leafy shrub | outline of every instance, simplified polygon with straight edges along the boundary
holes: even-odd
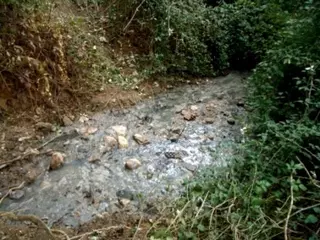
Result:
[[[237,148],[238,152],[227,168],[206,170],[202,175],[188,184],[188,192],[176,206],[178,214],[175,218],[178,222],[168,228],[176,233],[180,239],[305,239],[313,240],[319,239],[320,187],[320,126],[319,122],[320,108],[320,28],[318,23],[320,19],[320,3],[309,1],[302,5],[298,14],[289,14],[286,26],[279,28],[271,42],[264,45],[264,38],[256,38],[257,48],[260,41],[264,47],[265,55],[249,79],[249,95],[250,119],[247,131],[247,140],[245,144]],[[246,47],[246,41],[241,41],[242,33],[237,37]],[[231,9],[237,6],[223,6]],[[254,15],[250,17],[255,19]]]
[[[154,51],[155,55],[164,65],[169,72],[186,72],[191,74],[206,75],[210,74],[212,72],[211,63],[211,57],[206,44],[213,36],[211,36],[213,26],[210,20],[211,17],[209,9],[200,1],[183,1],[179,0],[169,1],[168,0],[154,1],[150,0],[148,3],[152,12],[154,13],[155,28],[154,37]]]
[[[291,219],[291,227],[295,230],[299,229],[308,233],[310,238],[318,234],[310,230],[310,226],[318,227],[319,219],[315,216],[319,213],[312,207],[320,197],[319,191],[320,169],[320,149],[319,145],[320,135],[319,113],[320,109],[320,57],[320,29],[318,25],[320,14],[320,4],[309,2],[304,5],[304,10],[300,10],[299,15],[291,18],[287,28],[282,34],[283,40],[276,43],[275,47],[269,51],[264,61],[260,63],[251,79],[251,105],[254,110],[252,117],[254,125],[252,129],[254,133],[263,136],[263,143],[264,159],[271,159],[262,175],[266,179],[268,175],[276,179],[288,178],[294,173],[284,170],[288,166],[298,166],[302,169],[295,172],[291,180],[303,185],[294,190],[294,206],[306,210]],[[289,194],[279,188],[279,194],[278,199],[286,199]],[[276,157],[272,158],[276,151]]]
[[[258,118],[254,121],[265,120],[262,116],[271,117],[271,119],[277,122],[293,119],[298,120],[307,114],[313,115],[318,112],[319,100],[318,84],[319,72],[319,55],[320,51],[319,42],[319,37],[320,29],[317,23],[320,19],[317,5],[310,7],[307,6],[306,13],[297,19],[291,19],[286,30],[282,34],[283,40],[276,43],[276,47],[270,50],[266,56],[265,61],[261,62],[251,80],[252,91],[252,107],[256,109]]]
[[[2,37],[0,43],[0,76],[1,82],[0,87],[2,106],[6,112],[10,112],[33,108],[37,106],[51,107],[54,111],[48,111],[48,115],[51,114],[57,120],[56,110],[62,112],[71,105],[75,107],[75,98],[79,104],[79,97],[86,99],[93,92],[99,89],[113,77],[109,69],[112,61],[109,53],[97,36],[90,33],[84,18],[77,18],[69,13],[61,22],[52,10],[53,4],[46,5],[47,1],[42,1],[42,5],[37,5],[37,0],[14,2],[18,5],[5,4],[1,9],[0,20],[0,32]],[[70,105],[66,104],[66,99],[70,100]]]
[[[218,30],[215,41],[210,44],[212,51],[212,55],[216,68],[230,67],[233,69],[251,69],[259,62],[266,51],[275,40],[278,39],[278,31],[284,26],[285,16],[276,5],[261,5],[248,1],[239,1],[234,4],[224,4],[213,9],[213,23],[217,28]]]
[[[144,53],[151,64],[151,73],[186,73],[200,76],[218,73],[227,68],[246,69],[254,67],[260,60],[271,43],[278,39],[278,32],[284,25],[286,16],[278,5],[270,4],[261,5],[250,1],[237,1],[233,4],[213,2],[191,0],[187,1],[177,0],[159,0],[134,1],[122,0],[111,4],[107,1],[92,1],[107,9],[106,15],[109,38],[116,40],[123,34],[131,40],[131,45],[146,49]]]
[[[43,4],[43,1],[39,0],[0,0],[0,7],[4,7],[8,6],[12,9],[13,8],[20,8],[35,7],[39,6]]]
[[[270,45],[279,38],[279,31],[284,25],[287,16],[282,12],[279,6],[271,4],[265,5],[260,5],[250,1],[238,1],[234,4],[222,4],[214,8],[209,7],[200,1],[165,1],[165,0],[153,2],[150,0],[148,3],[153,14],[154,25],[155,29],[154,36],[154,51],[158,61],[171,72],[184,72],[201,75],[211,75],[212,71],[219,72],[225,68],[240,69],[246,69],[254,67],[261,59]]]
[[[0,67],[2,83],[0,87],[1,91],[16,94],[14,97],[20,97],[25,94],[30,101],[23,104],[36,105],[41,102],[53,107],[54,105],[54,95],[61,86],[66,86],[70,83],[66,68],[67,62],[64,50],[64,39],[62,33],[62,29],[57,26],[54,27],[49,24],[40,15],[30,14],[27,19],[22,16],[7,16],[7,22],[1,25],[0,30],[3,36],[0,46]]]
[[[163,0],[157,1],[153,0],[139,1],[132,1],[124,0],[116,1],[109,5],[109,1],[100,1],[100,7],[108,9],[106,14],[109,39],[116,41],[120,39],[123,35],[131,41],[131,46],[138,46],[146,56],[141,56],[142,60],[146,59],[149,63],[152,62],[150,71],[153,73],[158,72],[171,72],[177,73],[186,72],[191,74],[206,75],[212,74],[211,57],[206,42],[211,38],[212,26],[209,8],[201,1],[189,0],[190,1],[174,0]]]

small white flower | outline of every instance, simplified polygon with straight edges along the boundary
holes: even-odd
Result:
[[[241,134],[244,135],[246,134],[247,127],[244,127],[240,129]]]
[[[310,65],[312,66],[305,68],[305,70],[309,71],[313,71],[314,69],[314,65]]]
[[[170,28],[168,30],[168,34],[170,37],[173,33],[173,30],[174,29]]]

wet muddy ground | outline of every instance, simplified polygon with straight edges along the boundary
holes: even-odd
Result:
[[[53,139],[40,151],[47,154],[40,154],[34,157],[34,161],[41,173],[33,184],[29,184],[4,201],[0,207],[1,211],[17,210],[21,213],[27,213],[34,214],[47,221],[48,225],[59,224],[74,227],[89,221],[105,212],[114,212],[118,209],[127,208],[133,211],[149,211],[157,201],[175,199],[183,190],[181,183],[186,179],[193,177],[198,171],[212,165],[217,167],[226,164],[227,159],[232,153],[232,148],[222,147],[242,140],[240,130],[244,115],[243,101],[244,91],[243,76],[235,73],[226,76],[203,81],[198,85],[187,85],[174,89],[142,102],[131,108],[119,110],[109,110],[90,116],[82,116],[79,121],[63,129],[59,137],[52,135],[47,137],[46,141]],[[52,165],[53,154],[64,163]]]

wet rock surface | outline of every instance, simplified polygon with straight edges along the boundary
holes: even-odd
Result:
[[[64,163],[64,154],[63,154],[59,152],[54,152],[52,155],[52,157],[50,163],[50,168],[51,170],[55,170],[61,167]]]
[[[129,208],[134,211],[142,211],[141,200],[152,205],[153,200],[165,198],[175,198],[183,189],[180,183],[187,178],[193,177],[198,171],[210,165],[219,166],[226,164],[226,160],[233,150],[227,149],[216,154],[216,150],[222,145],[237,141],[241,138],[239,120],[244,115],[243,102],[236,104],[235,99],[243,99],[242,76],[234,73],[224,77],[213,79],[195,86],[190,85],[171,90],[139,104],[129,109],[117,110],[108,110],[89,117],[81,116],[79,120],[64,129],[62,135],[44,147],[43,151],[54,152],[62,152],[67,155],[61,164],[53,171],[48,171],[52,158],[52,154],[42,154],[33,156],[38,164],[37,169],[45,169],[45,174],[40,174],[33,183],[23,188],[23,195],[20,193],[5,200],[1,206],[0,211],[17,210],[21,213],[32,214],[48,219],[48,224],[60,223],[69,226],[76,226],[85,222],[104,212],[113,212],[121,208]],[[41,128],[50,126],[37,126]],[[130,169],[126,164],[131,164]]]
[[[24,191],[20,190],[17,190],[10,192],[9,197],[10,199],[17,200],[21,199],[24,195],[25,194]]]
[[[137,159],[133,158],[134,159],[130,159],[126,160],[125,165],[125,167],[129,170],[133,170],[139,168],[141,166],[141,162]]]
[[[150,142],[146,137],[140,134],[135,134],[134,133],[133,138],[138,144],[143,145],[149,144]]]

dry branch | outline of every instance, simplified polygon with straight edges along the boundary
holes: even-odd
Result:
[[[55,240],[55,238],[48,226],[41,220],[37,217],[33,215],[17,215],[12,212],[8,212],[6,213],[1,215],[2,218],[5,218],[12,221],[28,221],[33,223],[39,227],[40,228],[44,229],[48,235],[50,239]]]
[[[118,225],[120,226],[112,226],[105,228],[97,229],[90,232],[89,232],[75,236],[70,238],[70,240],[76,240],[81,239],[85,237],[89,236],[98,232],[106,232],[112,230],[122,229],[126,228],[127,229],[132,229],[128,227],[123,225]]]
[[[12,188],[8,190],[8,191],[0,200],[0,206],[1,204],[6,197],[13,191],[18,190],[24,187],[25,182],[22,182],[19,186],[15,187]]]
[[[54,233],[58,233],[63,235],[63,237],[64,235],[66,240],[70,240],[70,238],[64,231],[56,229],[51,229],[51,232]]]
[[[290,193],[291,199],[289,209],[285,223],[284,230],[284,236],[285,240],[288,240],[289,238],[288,233],[288,229],[289,221],[293,206],[294,201],[293,190],[293,177],[291,173],[290,181],[291,185],[290,189]]]
[[[135,10],[135,11],[131,18],[127,24],[124,28],[123,31],[125,32],[131,23],[137,13],[139,9],[143,4],[146,0],[145,0],[141,1],[141,2]]]

